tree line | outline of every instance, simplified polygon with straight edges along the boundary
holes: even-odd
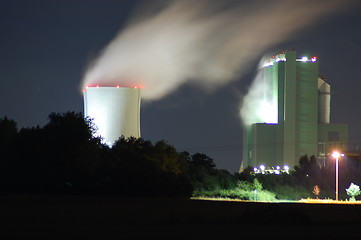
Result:
[[[145,196],[188,197],[192,196],[225,197],[247,199],[282,199],[295,199],[314,197],[313,191],[316,185],[319,191],[317,197],[324,198],[334,198],[335,172],[334,165],[330,164],[321,167],[314,156],[302,156],[298,165],[291,169],[289,174],[253,174],[253,167],[248,167],[241,173],[232,174],[223,169],[217,169],[213,159],[202,153],[191,154],[187,152],[178,152],[176,148],[164,141],[159,141],[155,143],[139,138],[121,138],[111,147],[102,143],[101,138],[95,136],[96,127],[89,118],[83,118],[82,113],[70,112],[64,113],[51,113],[47,124],[41,127],[24,128],[18,129],[16,121],[5,117],[0,120],[0,194],[108,194],[126,196]],[[361,185],[361,171],[357,168],[347,167],[340,161],[340,199],[347,199],[345,189],[352,183]],[[258,191],[256,195],[254,190]]]
[[[252,181],[256,179],[262,184],[264,188],[275,194],[277,199],[297,200],[303,198],[310,198],[335,199],[335,163],[334,159],[327,159],[328,163],[324,165],[320,165],[315,156],[304,155],[300,157],[299,164],[290,170],[289,174],[283,173],[278,175],[272,174],[253,174],[253,168],[249,167],[240,174],[238,179],[245,181]],[[346,190],[350,185],[352,183],[359,185],[361,184],[361,172],[359,168],[352,164],[353,163],[351,158],[345,157],[339,164],[339,198],[344,200],[349,198]]]
[[[6,117],[0,119],[0,157],[1,161],[0,174],[0,194],[12,193],[31,194],[37,193],[42,194],[109,194],[127,196],[150,196],[189,197],[196,188],[228,188],[235,183],[234,176],[225,170],[218,170],[211,158],[204,154],[198,153],[192,155],[186,152],[179,152],[171,145],[162,140],[154,144],[141,138],[126,138],[122,137],[111,147],[101,143],[101,138],[95,136],[96,127],[89,118],[83,118],[82,113],[68,112],[66,113],[51,113],[47,124],[42,127],[23,128],[19,130],[15,121]]]

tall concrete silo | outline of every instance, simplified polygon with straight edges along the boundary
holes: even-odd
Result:
[[[132,136],[138,138],[140,137],[140,101],[141,103],[140,89],[136,87],[106,87],[97,86],[93,87],[87,87],[84,91],[84,113],[85,117],[90,117],[93,121],[97,128],[97,135],[102,137],[104,143],[111,146],[122,136],[127,138]]]
[[[322,124],[329,124],[330,122],[330,108],[331,94],[330,85],[323,79],[319,77],[318,80],[318,122]]]

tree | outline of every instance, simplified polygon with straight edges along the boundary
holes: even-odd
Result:
[[[259,182],[257,178],[256,177],[253,181],[253,186],[254,190],[261,191],[263,188],[262,183]]]
[[[149,141],[133,137],[127,138],[121,137],[112,148],[108,149],[100,171],[99,181],[102,191],[118,195],[131,196],[158,196],[181,197],[191,196],[193,188],[180,167],[180,162],[184,160],[184,154],[178,153],[174,147],[163,141],[158,142],[154,145]]]
[[[49,122],[43,127],[23,128],[18,132],[14,130],[14,123],[11,131],[15,134],[13,142],[8,146],[9,158],[5,173],[1,177],[5,180],[1,182],[4,191],[10,192],[15,191],[19,193],[27,192],[32,193],[67,193],[88,191],[85,189],[90,189],[94,181],[94,177],[99,165],[102,146],[99,138],[95,138],[93,134],[93,129],[90,120],[84,119],[82,113],[69,112],[65,113],[51,113],[49,116]]]
[[[12,176],[12,172],[9,171],[14,161],[14,156],[17,151],[15,148],[15,141],[18,133],[16,121],[10,119],[5,116],[4,118],[0,119],[0,167],[0,191],[9,186],[9,180]]]
[[[188,174],[195,189],[200,189],[211,190],[219,187],[219,181],[216,172],[215,163],[214,165],[213,159],[204,154],[198,153],[192,155],[189,159],[189,169]]]
[[[320,193],[320,189],[318,185],[315,185],[312,192],[316,197],[317,200]]]
[[[209,157],[205,154],[201,153],[197,153],[193,155],[192,154],[191,162],[195,165],[201,166],[209,170],[211,170],[215,169],[216,166],[212,158]]]
[[[154,145],[154,149],[156,154],[156,158],[158,161],[158,163],[163,171],[168,171],[177,174],[181,173],[180,166],[180,155],[173,146],[172,146],[168,144],[164,141],[159,141]]]
[[[15,137],[17,133],[17,125],[15,121],[10,119],[9,120],[6,116],[2,119],[0,119],[0,146],[2,146],[5,144],[9,144]]]
[[[319,183],[322,182],[321,171],[320,167],[317,163],[317,158],[313,155],[310,157],[307,156],[309,155],[305,155],[300,158],[299,165],[295,166],[295,170],[294,175],[298,180],[306,189],[311,187],[315,185],[315,183]]]
[[[58,179],[52,179],[62,185],[64,182],[68,182],[77,186],[84,186],[89,184],[89,180],[91,176],[97,169],[101,160],[99,154],[102,147],[101,139],[93,136],[94,130],[93,125],[89,119],[84,119],[82,113],[72,112],[68,112],[64,113],[51,113],[49,116],[49,122],[42,129],[42,139],[44,159],[46,165],[49,170]],[[50,179],[53,177],[49,175]]]
[[[350,201],[356,201],[355,197],[361,194],[360,187],[357,185],[353,183],[351,183],[349,187],[349,188],[346,189],[347,194],[350,196]]]

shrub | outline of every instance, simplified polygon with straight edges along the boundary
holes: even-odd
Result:
[[[275,201],[277,200],[274,193],[268,191],[262,190],[258,191],[250,190],[252,191],[242,189],[240,188],[233,188],[235,189],[230,189],[204,190],[200,190],[194,191],[193,196],[194,197],[198,197],[219,198],[227,198],[234,199],[247,200],[268,201]]]
[[[353,183],[351,183],[348,189],[346,189],[347,194],[350,196],[350,201],[356,201],[355,197],[361,194],[360,187],[357,185]]]
[[[301,186],[279,185],[275,186],[274,187],[272,190],[276,195],[277,199],[292,200],[296,200],[309,197],[309,193]]]

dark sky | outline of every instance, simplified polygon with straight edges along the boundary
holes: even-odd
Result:
[[[9,0],[1,2],[0,13],[0,77],[1,83],[0,106],[0,117],[7,116],[15,120],[20,128],[46,124],[49,112],[83,111],[83,101],[79,86],[82,75],[89,61],[95,57],[112,39],[126,22],[137,2],[116,0],[30,1]],[[257,62],[254,62],[248,72],[239,80],[220,88],[211,94],[190,86],[182,86],[173,94],[161,100],[141,105],[141,125],[142,137],[153,142],[163,139],[179,149],[193,152],[203,152],[215,159],[218,168],[224,168],[232,172],[238,171],[242,156],[242,126],[238,114],[242,95],[246,93],[247,88],[253,78]],[[299,55],[318,56],[321,73],[327,77],[332,88],[331,119],[332,123],[348,123],[351,142],[361,141],[361,115],[360,111],[361,97],[361,78],[359,73],[361,69],[361,7],[359,3],[347,11],[337,12],[301,31],[294,38],[268,50],[274,52],[290,48],[296,49]]]

